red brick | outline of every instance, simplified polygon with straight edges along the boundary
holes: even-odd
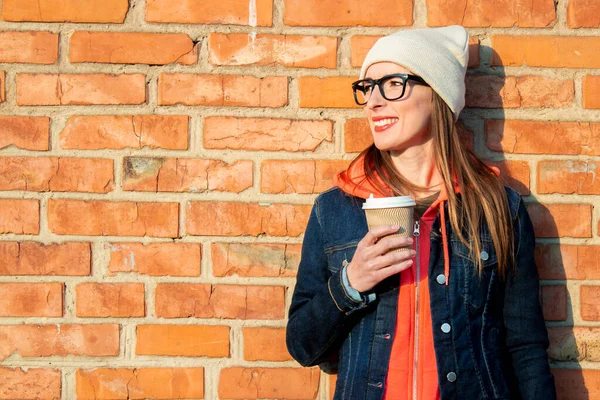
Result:
[[[546,154],[585,155],[595,156],[600,154],[600,123],[531,121],[507,120],[486,120],[485,125],[485,131],[487,139],[487,147],[492,150],[507,153],[530,154]]]
[[[284,24],[292,26],[378,26],[386,27],[393,26],[410,26],[413,22],[413,0],[380,0],[375,7],[367,2],[355,0],[286,0],[284,14]]]
[[[346,170],[351,161],[345,160],[267,160],[262,163],[261,168],[261,192],[281,194],[286,193],[299,193],[310,194],[319,193],[332,187],[333,180],[337,173]]]
[[[46,117],[7,116],[0,116],[0,131],[3,133],[0,136],[0,149],[12,145],[19,148],[29,150],[49,150],[49,140],[50,118]]]
[[[300,98],[299,101],[299,107],[304,108],[359,108],[354,101],[352,92],[351,83],[355,81],[358,77],[337,76],[322,78],[310,76],[298,77],[298,86]]]
[[[592,321],[596,321],[600,320],[600,286],[596,286],[582,285],[580,293],[581,301],[580,308],[581,312],[581,316],[583,320]]]
[[[39,201],[30,199],[0,199],[0,233],[35,234],[39,234],[39,222],[40,218],[39,205]]]
[[[491,2],[483,2],[475,0],[427,0],[428,20],[428,26],[443,26],[459,24],[468,27],[507,27],[541,28],[553,26],[556,20],[555,4],[553,0],[532,0],[520,1],[502,0]]]
[[[283,319],[285,311],[285,288],[280,286],[252,286],[230,285],[190,284],[158,284],[156,288],[156,315],[160,318],[187,318],[192,317],[199,318],[252,319]]]
[[[480,65],[480,42],[478,38],[471,36],[469,39],[469,47],[468,64],[468,68],[478,68]]]
[[[143,104],[146,99],[146,77],[142,74],[123,74],[119,75],[101,74],[17,74],[17,104],[21,106],[28,105],[32,106],[47,105],[130,105]]]
[[[317,36],[277,35],[261,34],[254,36],[250,34],[228,34],[212,33],[209,37],[209,60],[212,65],[252,65],[271,66],[277,64],[289,67],[316,68],[335,68],[337,57],[337,37]]]
[[[144,283],[95,283],[89,282],[78,284],[76,288],[76,315],[79,317],[145,317]]]
[[[600,194],[600,182],[596,181],[596,173],[600,173],[600,169],[596,164],[592,162],[573,160],[546,160],[538,162],[538,178],[537,193],[588,194]]]
[[[597,51],[600,47],[600,37],[588,36],[515,36],[493,35],[491,36],[493,50],[491,65],[516,66],[524,65],[532,67],[579,68],[600,68],[600,55]]]
[[[292,277],[296,275],[300,258],[301,244],[239,243],[211,243],[211,247],[212,269],[213,275],[218,277],[236,275],[243,277],[251,276],[256,277]]]
[[[197,48],[191,38],[185,34],[114,32],[75,32],[70,39],[70,47],[69,60],[73,63],[87,62],[98,63],[135,64],[163,65],[172,63],[193,64],[197,62],[198,56]]]
[[[600,27],[600,4],[595,0],[569,0],[567,4],[567,24],[569,28],[596,28]]]
[[[0,304],[0,317],[59,317],[63,316],[63,283],[45,283],[21,282],[19,283],[0,283],[0,297],[2,301]]]
[[[311,207],[307,205],[277,204],[266,205],[235,202],[188,202],[187,209],[187,233],[191,235],[218,236],[257,236],[265,234],[271,236],[299,236],[305,229]]]
[[[331,121],[294,120],[286,119],[253,118],[217,117],[207,117],[204,121],[204,148],[211,149],[249,150],[280,151],[313,151],[325,141],[332,142],[333,138],[333,127]]]
[[[58,58],[58,34],[48,32],[34,31],[5,31],[0,33],[0,48],[2,48],[2,52],[0,52],[0,63],[20,63],[43,64],[55,64]]]
[[[57,369],[27,368],[24,370],[21,368],[13,368],[0,367],[0,398],[7,400],[36,399],[43,400],[53,400],[61,398],[61,371]]]
[[[368,120],[365,118],[352,118],[354,119],[347,120],[344,126],[345,152],[361,152],[372,144],[373,144],[373,139]]]
[[[122,399],[122,400],[151,398],[156,399],[193,399],[204,398],[204,368],[100,368],[88,370],[77,369],[76,374],[76,391],[78,399],[86,399],[109,400]]]
[[[258,78],[252,76],[232,75],[210,75],[164,73],[159,76],[158,85],[158,105],[173,105],[178,104],[191,105],[246,107],[268,107],[275,108],[285,106],[288,101],[287,77],[277,76]]]
[[[555,378],[555,383],[558,400],[590,400],[600,398],[600,370],[586,369],[563,369],[553,368],[552,372]]]
[[[178,238],[178,230],[179,208],[177,203],[123,202],[70,200],[62,199],[48,199],[48,224],[50,231],[57,234],[80,235],[148,236]]]
[[[596,362],[600,361],[600,330],[596,327],[587,327],[557,326],[548,328],[550,344],[548,352],[549,358],[553,361],[587,361]]]
[[[465,147],[467,149],[474,152],[474,132],[465,127],[461,121],[458,121],[457,126],[457,133],[459,139]],[[520,169],[515,167],[514,171],[520,171]],[[509,170],[512,174],[513,170],[509,168]]]
[[[219,398],[226,399],[258,399],[267,398],[292,399],[316,399],[319,387],[320,371],[315,368],[258,368],[228,367],[221,370],[218,389]]]
[[[536,237],[541,238],[571,237],[582,238],[587,238],[591,237],[592,206],[589,204],[528,204],[527,208],[533,223]]]
[[[564,108],[572,106],[574,99],[574,82],[570,80],[562,80],[536,76],[507,77],[490,75],[471,75],[466,77],[466,106],[478,108]]]
[[[137,325],[136,355],[186,356],[197,357],[229,357],[229,346],[230,328],[225,326],[174,325]]]
[[[368,52],[379,38],[383,36],[367,36],[358,35],[351,37],[350,41],[351,49],[351,67],[361,67]]]
[[[243,328],[244,352],[244,360],[251,361],[289,361],[293,359],[287,350],[285,335],[285,328],[262,328],[264,327],[254,328],[247,327]]]
[[[0,71],[0,103],[4,102],[6,99],[5,79],[6,76],[5,71]]]
[[[71,276],[84,276],[90,274],[91,262],[91,247],[89,243],[67,243],[44,245],[40,243],[30,242],[0,242],[0,275],[45,275],[54,276],[58,275]]]
[[[253,186],[253,162],[249,160],[239,160],[229,164],[220,160],[196,159],[189,159],[179,158],[175,159],[127,157],[123,160],[123,190],[166,192],[195,192],[218,191],[239,193]]]
[[[84,192],[107,193],[113,189],[113,160],[105,159],[66,158],[48,157],[0,157],[0,190],[50,191],[57,192],[71,191],[76,192]]]
[[[485,162],[500,169],[500,177],[503,181],[505,185],[507,185],[516,190],[522,195],[530,195],[530,166],[527,161],[503,160],[502,161],[490,162]]]
[[[62,148],[90,150],[101,149],[123,149],[128,148],[141,149],[145,147],[155,149],[184,150],[188,148],[188,133],[189,117],[184,115],[130,115],[128,116],[74,116],[69,118],[64,129],[60,134],[60,144]]]
[[[585,245],[536,244],[535,257],[540,275],[540,279],[569,280],[600,280],[600,246]]]
[[[543,309],[544,319],[547,321],[563,321],[567,319],[568,311],[567,312],[568,302],[568,295],[566,286],[562,285],[545,285],[541,287],[541,300]]]
[[[204,0],[187,0],[183,2],[173,2],[169,0],[147,0],[146,11],[146,21],[153,22],[168,22],[198,24],[220,24],[237,25],[260,26],[272,26],[272,18],[273,0],[256,0],[251,3],[254,7],[252,8],[245,2],[226,0],[228,1]]]
[[[123,23],[129,8],[128,0],[87,0],[83,2],[80,0],[60,0],[60,6],[57,6],[56,0],[3,0],[2,15],[2,19],[8,21],[23,22],[27,21],[36,22],[78,22],[101,23]]]
[[[3,339],[0,343],[0,361],[16,352],[22,357],[73,356],[95,356],[102,357],[119,355],[119,324],[91,324],[87,325],[73,324],[51,325],[0,325],[0,335]]]
[[[583,108],[590,109],[600,109],[600,76],[594,76],[588,75],[583,78],[582,82],[583,100]]]
[[[110,249],[109,273],[128,272],[136,272],[140,274],[154,276],[200,276],[201,263],[201,244],[187,243],[151,243],[146,245],[139,243],[114,243],[105,246]]]

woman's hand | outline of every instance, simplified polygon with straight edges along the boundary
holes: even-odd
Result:
[[[399,226],[394,225],[390,226],[382,226],[376,227],[369,231],[358,244],[353,258],[346,270],[350,286],[360,292],[364,292],[369,290],[386,278],[392,275],[400,272],[410,267],[413,263],[412,259],[416,254],[414,250],[385,253],[392,249],[411,245],[414,240],[410,237],[386,237],[384,236],[399,232]]]

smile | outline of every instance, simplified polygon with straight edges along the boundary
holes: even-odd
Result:
[[[381,129],[385,129],[398,121],[398,118],[384,118],[386,119],[382,119],[374,121],[373,122],[374,126],[377,128]]]

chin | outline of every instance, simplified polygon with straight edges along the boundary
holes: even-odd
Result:
[[[399,144],[394,144],[374,141],[374,144],[377,149],[381,151],[394,151],[398,152],[398,151],[402,152],[403,147],[398,145]]]

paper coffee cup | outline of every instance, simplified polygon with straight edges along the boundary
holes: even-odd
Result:
[[[397,234],[388,235],[394,237],[408,237],[413,235],[413,222],[414,208],[416,205],[416,201],[409,196],[402,196],[379,198],[374,198],[372,194],[365,202],[362,207],[365,212],[368,226],[370,230],[378,226],[387,225],[397,225],[400,227]],[[395,249],[392,251],[403,251],[412,250],[412,245]]]

